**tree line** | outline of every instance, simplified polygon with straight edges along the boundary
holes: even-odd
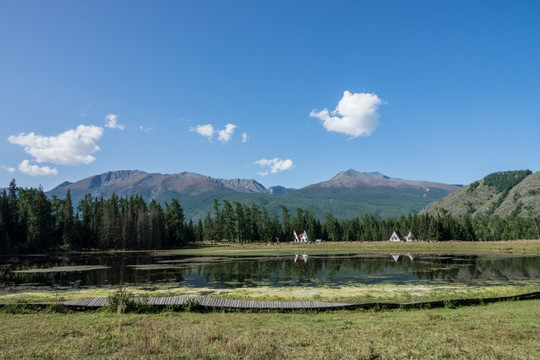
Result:
[[[109,199],[97,198],[88,193],[75,207],[72,203],[69,189],[64,199],[48,198],[41,188],[18,188],[14,179],[8,189],[4,189],[0,198],[0,253],[13,253],[45,252],[57,250],[164,249],[179,247],[192,243],[204,241],[245,243],[250,242],[292,242],[294,230],[307,231],[310,240],[321,239],[335,241],[381,241],[389,239],[393,231],[398,231],[405,235],[411,232],[415,239],[424,241],[431,240],[437,241],[452,240],[481,241],[521,239],[539,237],[536,218],[530,217],[454,217],[442,208],[436,215],[422,214],[411,214],[394,219],[382,219],[368,214],[348,220],[338,220],[331,214],[327,214],[323,220],[316,218],[311,211],[299,208],[292,211],[281,204],[279,212],[269,213],[265,207],[254,204],[247,205],[236,202],[214,200],[213,209],[204,219],[194,222],[186,219],[181,205],[175,198],[163,206],[154,200],[148,203],[139,196],[119,197],[113,194]]]

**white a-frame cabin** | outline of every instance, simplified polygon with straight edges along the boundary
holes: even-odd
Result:
[[[308,241],[308,235],[306,231],[300,232],[302,231],[294,231],[294,243],[307,243]]]
[[[398,231],[394,231],[392,234],[392,235],[389,240],[389,242],[411,242],[414,240],[413,236],[411,232],[406,236],[402,236],[400,232]]]
[[[389,240],[389,242],[400,242],[405,241],[404,237],[401,235],[399,231],[394,231],[391,236]]]

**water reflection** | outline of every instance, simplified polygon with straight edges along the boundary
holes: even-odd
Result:
[[[58,289],[117,286],[121,283],[149,286],[168,284],[179,286],[226,288],[270,286],[339,286],[351,284],[402,283],[434,284],[453,283],[472,285],[481,285],[489,283],[509,283],[526,280],[540,281],[540,256],[464,255],[391,254],[387,255],[309,255],[305,253],[288,256],[226,257],[153,256],[149,253],[130,253],[126,254],[102,254],[64,255],[56,257],[33,256],[0,257],[0,293],[13,292],[23,288]]]

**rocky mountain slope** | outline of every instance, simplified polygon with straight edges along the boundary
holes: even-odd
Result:
[[[532,173],[528,170],[493,173],[445,197],[426,206],[422,213],[435,214],[442,209],[456,216],[471,215],[471,216],[496,215],[503,217],[508,216],[540,216],[540,172]]]
[[[329,180],[319,183],[307,186],[306,188],[347,188],[370,187],[384,187],[399,188],[403,189],[407,188],[414,189],[423,190],[427,192],[434,188],[452,192],[461,188],[462,186],[424,181],[408,180],[397,178],[393,178],[386,176],[379,172],[359,172],[350,168],[349,170],[341,172]]]

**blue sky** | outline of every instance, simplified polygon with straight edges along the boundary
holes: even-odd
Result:
[[[96,1],[1,1],[0,6],[0,187],[7,186],[13,177],[19,186],[51,188],[65,181],[73,181],[112,170],[133,169],[164,173],[190,171],[221,178],[253,178],[267,186],[280,185],[297,188],[328,179],[343,170],[376,171],[399,178],[467,184],[495,171],[522,169],[539,170],[540,129],[540,1]]]

